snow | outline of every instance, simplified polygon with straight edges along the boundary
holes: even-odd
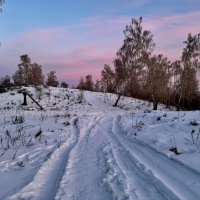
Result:
[[[39,95],[36,89],[32,87],[25,88],[44,109],[43,111],[27,97],[28,105],[22,107],[23,96],[14,89],[0,95],[0,178],[0,199],[13,200],[17,199],[34,200],[38,199],[47,200],[53,199],[60,200],[108,200],[112,199],[125,200],[159,200],[163,199],[172,200],[200,200],[200,162],[199,158],[200,152],[200,111],[176,111],[172,108],[167,108],[163,105],[159,105],[159,111],[152,111],[152,103],[126,97],[121,98],[118,107],[112,107],[117,97],[113,94],[101,93],[51,87],[42,89],[41,101],[38,99]],[[178,155],[169,150],[176,147]]]

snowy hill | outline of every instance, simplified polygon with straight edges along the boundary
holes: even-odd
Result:
[[[53,199],[74,200],[110,200],[114,199],[123,200],[127,199],[132,200],[138,199],[143,200],[200,200],[200,112],[178,112],[159,106],[159,111],[152,111],[152,103],[125,97],[119,101],[119,107],[112,107],[117,97],[115,95],[59,88],[48,88],[36,89],[28,86],[27,91],[44,109],[43,111],[27,96],[28,106],[22,106],[23,100],[23,95],[15,90],[0,94],[0,178],[0,199],[21,199],[48,200]]]

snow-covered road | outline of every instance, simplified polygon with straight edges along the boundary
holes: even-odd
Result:
[[[38,200],[49,200],[53,199],[60,200],[135,200],[200,200],[200,174],[175,160],[167,156],[148,145],[144,142],[136,139],[130,138],[125,134],[122,123],[125,113],[123,110],[114,108],[105,104],[94,95],[90,95],[90,93],[85,93],[85,98],[92,106],[93,111],[83,115],[81,114],[71,120],[70,124],[71,128],[71,134],[67,141],[52,153],[49,159],[43,163],[31,182],[23,187],[16,193],[7,198],[9,200],[25,199]]]

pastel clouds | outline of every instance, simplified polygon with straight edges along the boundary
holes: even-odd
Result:
[[[19,62],[19,56],[26,53],[30,56],[33,62],[37,62],[41,64],[46,74],[50,70],[56,70],[61,80],[76,79],[77,81],[77,77],[84,76],[91,73],[94,77],[98,77],[102,68],[105,63],[111,63],[115,56],[115,54],[120,45],[122,38],[118,32],[122,32],[122,27],[117,27],[120,25],[115,22],[103,20],[93,20],[89,19],[85,21],[79,23],[81,24],[59,27],[38,29],[34,29],[17,35],[16,36],[5,41],[3,41],[3,45],[1,49],[0,60],[4,57],[11,58],[11,60],[0,64],[2,68],[6,67],[5,71],[13,73],[16,69]],[[95,33],[95,29],[102,32],[99,34]],[[62,75],[65,74],[65,77]]]
[[[20,55],[27,53],[31,58],[33,62],[37,62],[42,65],[45,73],[47,73],[51,70],[55,70],[60,80],[70,81],[74,83],[78,81],[80,77],[91,73],[95,78],[99,78],[102,69],[105,63],[111,64],[115,57],[115,54],[122,44],[124,36],[123,35],[123,30],[125,26],[131,22],[131,16],[125,16],[111,17],[108,19],[105,17],[97,17],[97,16],[81,20],[79,23],[55,27],[39,28],[20,33],[11,38],[2,41],[2,46],[0,49],[0,66],[2,74],[8,73],[13,74],[17,67]],[[181,56],[181,52],[183,48],[183,41],[187,39],[187,34],[190,32],[194,34],[200,32],[200,22],[196,19],[200,19],[200,11],[191,13],[160,17],[153,16],[144,18],[143,28],[149,30],[153,33],[156,44],[156,49],[155,53],[162,53],[173,60],[177,59]]]
[[[156,43],[156,53],[162,53],[167,56],[172,60],[179,59],[181,55],[183,47],[184,47],[183,40],[184,42],[187,38],[188,33],[196,34],[200,33],[200,22],[196,19],[200,19],[200,12],[194,12],[192,13],[182,14],[164,17],[158,18],[153,18],[145,20],[144,24],[147,29],[150,29],[154,36],[154,40]]]

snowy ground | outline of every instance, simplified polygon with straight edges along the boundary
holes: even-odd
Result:
[[[49,200],[53,199],[60,200],[164,200],[200,200],[200,112],[177,112],[160,106],[158,111],[151,111],[152,104],[129,98],[120,99],[119,107],[112,106],[116,99],[115,95],[54,88],[44,88],[41,93],[33,88],[27,88],[30,94],[46,109],[42,111],[28,98],[28,106],[22,107],[21,104],[24,97],[15,90],[0,95],[0,199],[15,200]],[[170,151],[176,147],[178,155]],[[42,101],[38,99],[41,94]]]

